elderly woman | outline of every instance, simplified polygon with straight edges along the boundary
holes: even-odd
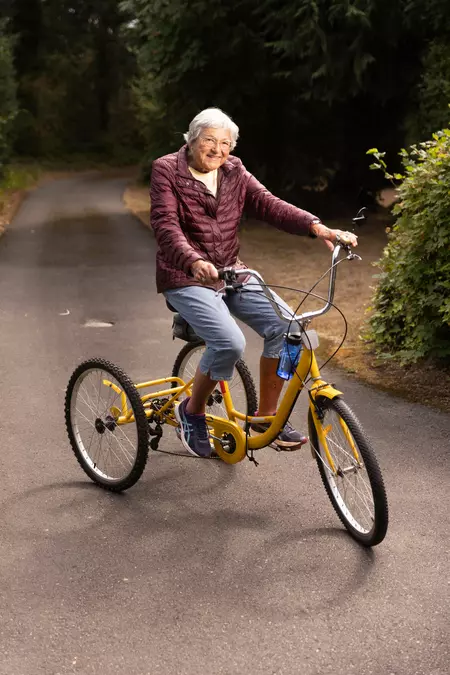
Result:
[[[230,154],[236,145],[239,131],[237,125],[219,109],[211,108],[202,111],[193,119],[185,136],[186,144],[177,152],[155,160],[152,168],[151,191],[151,224],[157,240],[157,289],[205,342],[206,348],[194,379],[191,398],[187,398],[177,407],[176,414],[180,423],[182,443],[189,452],[198,456],[209,456],[211,452],[205,416],[206,401],[219,380],[231,380],[235,363],[243,353],[246,341],[233,316],[253,328],[265,341],[260,363],[260,391],[259,414],[263,416],[275,414],[283,382],[277,375],[277,365],[286,327],[264,294],[258,291],[227,295],[219,292],[218,269],[229,266],[244,267],[238,258],[239,249],[238,228],[243,212],[289,233],[323,239],[330,249],[338,238],[355,246],[358,242],[355,235],[328,228],[315,216],[275,197],[244,167],[240,159]],[[280,448],[296,449],[308,440],[288,423],[277,439]]]

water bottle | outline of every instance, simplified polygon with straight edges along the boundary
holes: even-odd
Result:
[[[285,339],[279,359],[277,371],[277,375],[284,380],[290,380],[294,373],[297,365],[299,361],[302,348],[302,338],[300,333],[292,333],[285,335]]]

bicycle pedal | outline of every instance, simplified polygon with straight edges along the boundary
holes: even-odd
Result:
[[[159,436],[155,436],[150,442],[150,447],[153,451],[157,451],[159,446],[160,438]]]
[[[275,442],[268,447],[270,447],[274,448],[277,452],[292,452],[300,450],[303,446],[307,444],[308,443],[301,443],[294,446],[286,446],[277,444],[275,440]]]

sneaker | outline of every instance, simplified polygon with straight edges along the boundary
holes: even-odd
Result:
[[[308,442],[308,437],[302,433],[294,429],[288,421],[274,442],[277,447],[282,450],[292,451],[297,449]],[[264,433],[270,426],[268,423],[256,423],[251,425],[251,429],[260,433]]]
[[[185,398],[179,405],[175,407],[175,415],[180,425],[180,439],[185,449],[190,453],[199,457],[210,458],[212,450],[209,438],[209,433],[204,414],[190,414],[186,412],[186,408],[189,398]]]

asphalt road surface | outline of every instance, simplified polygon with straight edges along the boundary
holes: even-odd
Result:
[[[387,396],[333,372],[333,378],[357,413],[373,441],[385,478],[392,522],[384,543],[370,551],[359,547],[342,528],[329,503],[309,449],[290,454],[264,450],[258,469],[246,461],[233,467],[221,463],[152,454],[139,484],[121,496],[108,493],[94,486],[77,465],[66,436],[63,413],[64,389],[73,370],[80,361],[97,354],[118,363],[136,380],[165,376],[182,344],[171,340],[171,318],[154,284],[155,241],[146,228],[126,212],[121,201],[125,180],[92,174],[48,184],[28,196],[9,231],[0,240],[0,436],[1,454],[0,559],[0,675],[112,674],[143,675],[349,675],[444,675],[450,673],[449,415]],[[250,338],[246,358],[254,369],[258,360],[257,339]],[[161,448],[179,449],[174,432],[166,432]],[[292,421],[304,425],[306,404],[301,400]],[[110,329],[85,327],[88,320],[112,321]]]

